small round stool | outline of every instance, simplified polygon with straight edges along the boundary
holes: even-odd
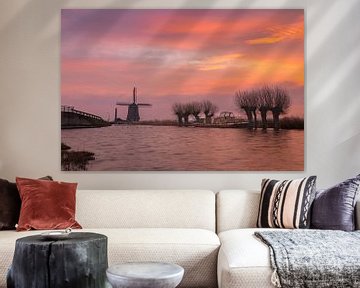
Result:
[[[129,263],[119,264],[109,267],[106,272],[108,280],[114,288],[173,288],[177,287],[183,278],[184,270],[181,266],[169,263],[153,262],[135,262]]]

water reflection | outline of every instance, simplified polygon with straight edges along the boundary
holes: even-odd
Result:
[[[243,129],[193,128],[189,127],[157,126],[136,126],[120,125],[101,128],[66,130],[62,130],[62,141],[76,150],[84,150],[94,152],[96,159],[89,165],[88,170],[99,171],[144,170],[176,170],[181,171],[198,170],[202,171],[213,170],[219,171],[226,170],[261,171],[272,170],[300,171],[304,169],[304,130],[284,130],[276,132],[272,130],[264,132],[260,129],[256,131],[251,131]]]

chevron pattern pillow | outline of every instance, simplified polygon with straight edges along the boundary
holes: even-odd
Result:
[[[310,207],[314,198],[316,189],[316,176],[304,177],[306,178],[280,181],[279,180],[263,179],[261,186],[261,195],[257,223],[257,227],[268,228],[286,228],[290,229],[303,228],[309,228],[310,224]]]

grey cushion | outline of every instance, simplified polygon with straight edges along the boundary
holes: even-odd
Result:
[[[359,190],[360,180],[360,174],[354,178],[348,179],[334,186],[324,190],[317,191],[312,208],[311,227],[317,229],[341,230],[348,231],[353,231],[355,228],[355,205],[357,194]]]

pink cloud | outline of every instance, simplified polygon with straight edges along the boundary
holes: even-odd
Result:
[[[145,119],[174,117],[171,113],[171,106],[174,101],[212,98],[223,110],[236,109],[233,104],[233,94],[239,89],[248,89],[266,83],[275,83],[289,87],[295,103],[290,113],[303,114],[303,94],[304,71],[303,22],[303,10],[297,10],[135,10],[107,9],[103,10],[71,9],[62,11],[61,68],[61,85],[62,103],[80,106],[84,109],[106,116],[113,113],[116,101],[129,101],[134,83],[139,87],[139,100],[154,103],[153,107],[141,112]]]

